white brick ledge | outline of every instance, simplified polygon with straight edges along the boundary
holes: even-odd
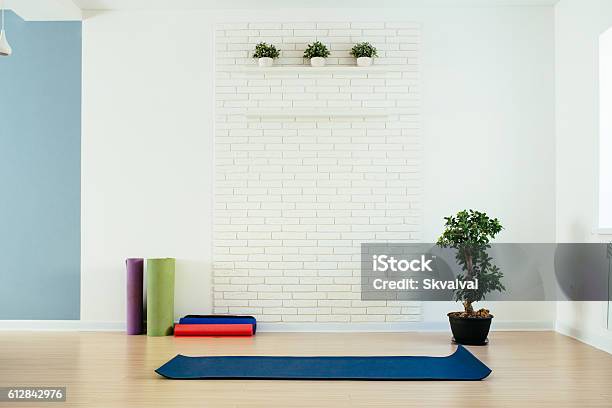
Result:
[[[310,109],[288,108],[284,108],[280,109],[246,109],[246,117],[386,117],[392,115],[396,115],[410,113],[392,109],[378,108],[350,109]],[[219,113],[223,113],[222,109]]]
[[[398,65],[374,65],[367,67],[362,67],[350,65],[327,65],[323,67],[313,67],[309,65],[278,65],[270,67],[260,67],[256,65],[241,65],[239,71],[271,73],[278,72],[303,73],[356,73],[356,74],[372,72],[402,72],[407,70],[407,65],[400,66]]]

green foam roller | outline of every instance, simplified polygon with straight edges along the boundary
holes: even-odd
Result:
[[[175,274],[175,258],[157,258],[155,259],[147,259],[147,336],[166,336],[173,334],[174,314],[174,296]]]

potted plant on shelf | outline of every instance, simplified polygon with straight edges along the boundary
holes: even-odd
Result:
[[[460,211],[454,216],[445,217],[445,229],[436,244],[443,248],[452,248],[456,250],[456,260],[463,271],[456,279],[465,281],[478,279],[476,289],[455,289],[455,300],[463,302],[464,311],[448,313],[451,329],[456,343],[471,345],[483,345],[487,343],[487,338],[493,316],[487,309],[473,310],[473,303],[485,299],[486,294],[495,291],[503,292],[505,288],[501,281],[503,275],[499,268],[491,262],[492,258],[487,254],[491,241],[503,228],[498,219],[489,217],[486,213],[469,209]]]
[[[376,48],[368,42],[362,42],[354,45],[350,52],[351,55],[356,58],[357,66],[364,67],[372,65],[373,59],[378,56]]]
[[[321,67],[325,66],[325,58],[329,56],[330,52],[325,44],[319,41],[315,41],[307,46],[306,50],[304,52],[304,58],[310,59],[311,66],[316,67]]]
[[[273,60],[279,58],[280,54],[276,47],[272,44],[268,44],[264,42],[261,42],[256,45],[253,57],[258,59],[258,65],[261,67],[269,67],[273,65]]]

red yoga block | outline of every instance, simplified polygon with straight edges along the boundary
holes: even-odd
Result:
[[[174,328],[174,336],[182,337],[183,336],[253,336],[253,324],[176,324]]]

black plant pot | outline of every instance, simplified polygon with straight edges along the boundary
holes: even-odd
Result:
[[[455,343],[466,345],[486,345],[492,319],[493,316],[486,318],[466,318],[449,316],[449,320]]]

